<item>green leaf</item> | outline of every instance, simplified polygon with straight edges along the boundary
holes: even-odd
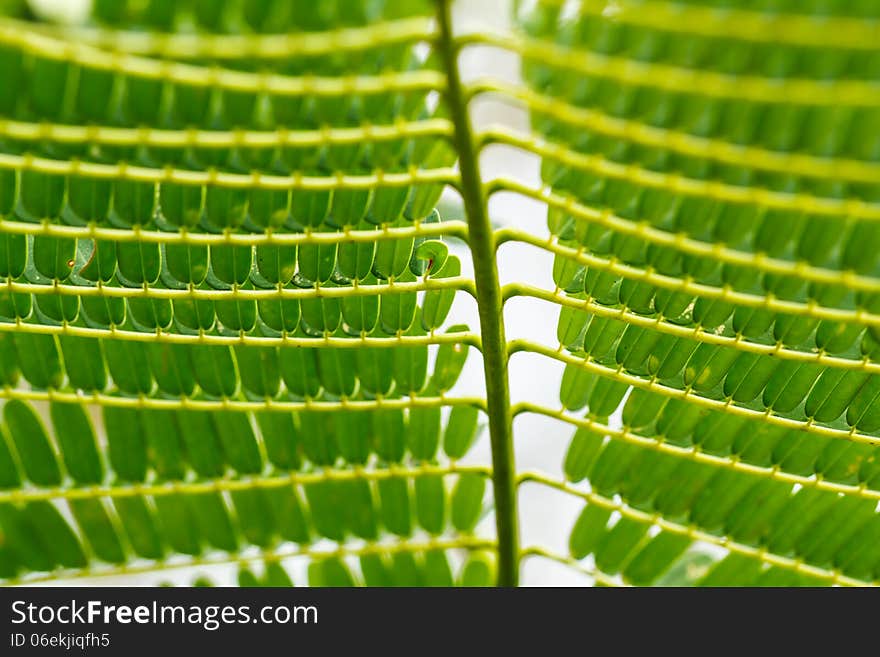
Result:
[[[412,511],[410,503],[409,485],[406,479],[399,477],[391,477],[378,481],[378,489],[382,522],[388,531],[399,536],[407,537],[412,533]]]
[[[118,477],[123,481],[136,482],[141,482],[145,479],[148,465],[147,458],[147,446],[137,411],[109,406],[103,409],[104,423],[107,434],[110,464]]]
[[[79,483],[88,484],[99,484],[103,478],[103,469],[92,425],[82,407],[77,405],[54,403],[49,407],[52,421],[64,459],[67,472]]]
[[[476,437],[478,428],[479,410],[473,407],[457,406],[452,409],[448,420],[444,436],[444,452],[452,459],[462,458],[468,452]]]
[[[457,39],[472,9],[460,6],[449,21],[427,0],[300,3],[254,0],[233,3],[95,0],[82,29],[55,25],[17,0],[0,4],[11,28],[0,50],[0,578],[4,584],[145,571],[150,580],[167,564],[191,567],[218,555],[236,564],[242,585],[291,586],[287,557],[299,553],[312,585],[516,585],[524,556],[593,574],[593,584],[787,586],[874,584],[880,572],[880,318],[880,110],[875,89],[878,9],[871,3],[725,3],[724,12],[686,2],[669,9],[621,0],[611,13],[597,3],[516,2],[493,42],[521,62],[521,89],[475,82],[489,70],[458,71]],[[468,103],[483,88],[525,110],[523,126],[467,124]],[[523,437],[553,437],[566,426],[571,436],[558,476],[524,444]],[[571,526],[558,527],[571,555],[552,554],[553,527],[566,501],[585,506]],[[524,488],[555,491],[540,531]],[[505,153],[505,176],[492,177],[482,149],[492,143]],[[489,452],[473,449],[486,412]],[[186,577],[196,587],[222,582],[200,573]],[[460,323],[468,313],[481,319],[475,332]],[[464,369],[474,351],[484,366]]]
[[[459,476],[452,493],[452,524],[458,530],[464,532],[473,531],[480,516],[486,484],[485,478],[477,474],[466,473]]]
[[[346,566],[341,560],[334,558],[328,558],[323,560],[310,563],[308,570],[308,581],[311,586],[326,587],[349,587],[354,586],[354,579]]]
[[[430,384],[432,388],[440,392],[445,392],[451,389],[459,378],[469,354],[469,347],[461,343],[443,343],[438,349]],[[449,327],[448,333],[452,333],[460,331],[468,331],[465,325]]]
[[[26,475],[34,484],[45,486],[58,486],[61,482],[61,474],[56,458],[54,449],[42,423],[29,406],[17,400],[12,400],[3,407],[3,420],[14,443]]]
[[[63,377],[58,350],[53,336],[25,333],[15,333],[13,337],[18,363],[24,378],[37,388],[56,388],[60,386]]]
[[[476,552],[470,554],[462,569],[460,577],[460,585],[466,587],[487,587],[491,586],[495,580],[495,563],[493,558],[490,554],[483,552]]]
[[[441,534],[446,524],[446,493],[442,475],[426,475],[415,478],[415,493],[417,517],[420,525],[428,533],[436,535]]]

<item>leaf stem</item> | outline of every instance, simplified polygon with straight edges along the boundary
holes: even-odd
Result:
[[[496,243],[488,215],[486,193],[479,170],[477,148],[468,111],[467,95],[464,90],[458,67],[458,49],[453,35],[450,0],[438,0],[438,18],[440,29],[438,48],[447,77],[446,98],[455,130],[453,137],[459,156],[460,190],[467,216],[470,248],[472,253],[476,284],[476,293],[483,347],[483,356],[493,468],[493,486],[499,563],[497,585],[502,586],[517,586],[519,571],[519,546],[516,485],[508,373],[508,357],[503,318],[503,303],[496,261]]]

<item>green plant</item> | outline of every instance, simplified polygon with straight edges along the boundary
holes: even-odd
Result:
[[[251,0],[235,3],[96,0],[92,27],[62,27],[34,20],[24,2],[1,3],[9,17],[0,22],[0,367],[0,576],[10,583],[238,562],[241,584],[290,584],[286,558],[307,557],[309,584],[516,584],[524,558],[554,559],[602,584],[869,584],[880,578],[880,461],[880,309],[880,100],[876,3],[871,1],[525,0],[515,3],[516,30],[455,34],[448,0],[368,0],[309,3]],[[517,494],[524,483],[583,500],[565,555],[519,542]],[[560,478],[515,469],[513,418],[529,413],[575,426]],[[564,364],[559,409],[510,400],[507,362],[523,352]],[[558,346],[505,338],[503,304],[517,296],[558,306]],[[512,241],[553,253],[553,290],[499,280],[496,251]],[[520,55],[524,84],[462,80],[459,51],[482,44]],[[503,191],[546,204],[550,237],[489,223],[488,198]],[[540,157],[542,185],[485,176],[478,155],[496,144]],[[528,108],[532,132],[473,126],[468,103],[487,94]],[[458,397],[453,391],[470,350],[482,353],[486,398]],[[491,466],[463,464],[483,416],[490,432]],[[479,332],[446,319],[461,294],[478,302]],[[466,220],[442,218],[434,209],[445,186],[460,193]],[[464,241],[472,258],[474,278],[465,277],[454,244]],[[485,510],[494,517],[494,535],[475,530]]]

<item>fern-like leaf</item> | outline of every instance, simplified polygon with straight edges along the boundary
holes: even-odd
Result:
[[[598,585],[869,585],[880,579],[880,472],[876,452],[880,434],[880,94],[877,83],[877,9],[872,2],[518,0],[511,29],[459,29],[449,0],[160,2],[106,0],[80,25],[63,25],[35,18],[26,2],[5,3],[0,30],[0,577],[8,584],[141,573],[162,582],[184,567],[197,584],[233,563],[242,585],[512,585],[531,561],[554,560]],[[514,419],[526,414],[573,427],[560,476],[516,467]],[[578,504],[579,514],[553,536],[520,545],[519,497],[534,486]],[[510,398],[508,361],[528,357],[556,363],[562,373],[558,406]],[[500,282],[498,248],[507,242],[528,245],[552,256],[552,287]],[[506,337],[504,308],[512,297],[530,298],[551,328],[558,308],[555,344]],[[521,81],[465,76],[457,55],[479,45],[513,52],[522,62]],[[489,199],[504,192],[546,207],[547,231],[490,222]],[[540,185],[512,176],[490,177],[479,155],[497,146],[540,159]],[[528,109],[529,130],[483,125],[468,111],[471,99],[485,95]],[[484,385],[460,380],[468,358],[482,355]],[[461,322],[467,296],[476,301],[479,329]],[[484,463],[473,448],[485,426],[492,454]],[[445,212],[444,190],[463,201]]]

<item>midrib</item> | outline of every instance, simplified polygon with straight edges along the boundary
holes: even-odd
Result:
[[[450,0],[437,0],[439,32],[438,46],[447,80],[446,98],[455,130],[452,137],[459,157],[460,184],[459,189],[466,213],[469,230],[469,246],[473,260],[482,347],[493,470],[492,475],[497,541],[499,586],[516,586],[518,582],[519,560],[519,545],[517,497],[508,372],[508,358],[503,315],[503,302],[496,261],[496,241],[489,219],[486,195],[479,167],[478,154],[467,104],[468,97],[463,88],[458,65],[459,48],[453,34]]]

